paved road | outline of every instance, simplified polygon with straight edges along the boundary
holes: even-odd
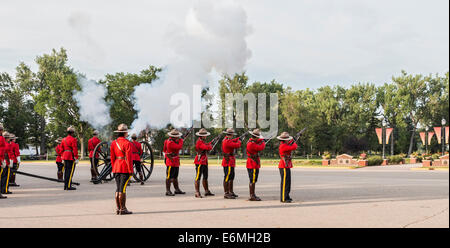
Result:
[[[210,167],[210,187],[217,196],[200,199],[194,198],[193,179],[195,174],[192,166],[182,166],[180,170],[180,185],[187,195],[172,197],[164,196],[165,188],[164,183],[165,167],[160,165],[155,166],[153,175],[144,187],[133,183],[128,189],[128,208],[136,213],[130,216],[115,216],[114,196],[115,182],[93,185],[88,181],[90,173],[88,165],[81,164],[76,168],[74,180],[81,183],[77,190],[68,192],[62,190],[62,184],[27,177],[19,176],[17,180],[21,187],[12,189],[14,193],[5,200],[0,200],[0,227],[444,227],[449,228],[449,171],[413,171],[407,166],[370,167],[354,170],[314,169],[294,168],[293,175],[292,196],[296,203],[285,204],[279,203],[279,191],[280,177],[277,167],[264,167],[260,173],[260,179],[257,185],[257,194],[264,200],[260,202],[248,202],[248,179],[246,170],[242,167],[236,168],[235,192],[241,197],[235,200],[223,200],[222,176],[223,170],[219,167]],[[20,166],[22,171],[56,178],[56,166],[52,164],[39,164],[25,163]]]

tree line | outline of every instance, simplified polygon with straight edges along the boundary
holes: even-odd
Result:
[[[449,121],[449,74],[412,75],[403,71],[397,76],[393,76],[391,81],[379,86],[372,83],[356,83],[348,87],[338,86],[326,86],[315,89],[295,90],[275,80],[268,82],[250,82],[247,74],[225,75],[219,80],[219,90],[217,99],[224,101],[225,93],[277,93],[279,98],[279,132],[286,131],[292,134],[307,126],[307,132],[301,137],[299,155],[320,155],[325,152],[357,154],[361,152],[375,153],[381,150],[375,131],[375,127],[381,127],[382,117],[394,130],[388,150],[391,154],[410,153],[422,149],[418,133],[426,127],[440,126],[443,118]],[[76,77],[82,74],[69,65],[67,51],[63,48],[36,57],[37,71],[32,71],[29,65],[21,62],[16,68],[15,76],[4,72],[0,74],[0,121],[8,131],[21,138],[18,141],[21,148],[28,146],[36,147],[42,155],[54,147],[54,140],[65,135],[66,127],[75,126],[82,151],[86,151],[87,141],[91,136],[93,129],[89,124],[80,120],[79,110],[73,96],[75,91],[81,89]],[[150,84],[156,80],[162,69],[154,66],[149,66],[138,73],[121,72],[113,74],[106,74],[99,83],[105,85],[107,92],[106,101],[110,106],[111,124],[105,128],[112,132],[121,122],[130,126],[137,117],[133,96],[134,87],[143,84]],[[169,124],[165,129],[149,130],[156,151],[160,152],[166,132],[171,128]],[[272,141],[267,147],[263,155],[268,157],[277,156],[277,143]],[[440,148],[435,139],[430,146],[431,151],[437,152]],[[186,143],[191,145],[190,150],[192,155],[194,141],[190,135]],[[223,130],[211,129],[212,135],[217,135]],[[246,130],[237,130],[241,133]]]

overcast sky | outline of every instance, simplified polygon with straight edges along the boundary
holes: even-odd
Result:
[[[275,79],[296,89],[315,88],[325,85],[348,85],[358,82],[372,82],[378,84],[388,82],[403,69],[410,73],[446,73],[449,68],[449,0],[444,0],[243,0],[237,1],[246,11],[252,31],[247,40],[252,55],[247,64],[246,69],[251,81],[269,81]],[[69,1],[51,0],[0,0],[0,70],[12,73],[19,62],[23,61],[36,69],[34,62],[35,56],[50,52],[52,48],[65,47],[68,51],[71,66],[93,79],[101,79],[106,73],[125,72],[137,72],[150,65],[163,66],[167,64],[172,53],[166,39],[167,30],[170,25],[184,22],[188,11],[196,0],[129,0],[125,1],[103,0],[73,0]]]

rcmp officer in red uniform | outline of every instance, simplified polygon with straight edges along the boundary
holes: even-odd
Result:
[[[178,181],[178,177],[180,162],[179,152],[183,147],[184,140],[180,137],[184,136],[178,130],[174,129],[168,133],[169,139],[165,140],[164,145],[163,151],[165,156],[166,172],[166,196],[173,196],[176,194],[185,194],[185,192],[181,191],[179,187]],[[173,194],[170,189],[172,183],[175,189]]]
[[[2,195],[2,179],[1,175],[3,174],[3,171],[6,167],[6,162],[4,157],[5,155],[6,142],[4,136],[3,138],[4,129],[2,125],[0,123],[0,199],[4,199],[8,197]]]
[[[143,152],[141,144],[137,140],[137,136],[136,134],[132,134],[131,138],[132,138],[131,144],[132,144],[133,159],[133,163],[139,175],[140,183],[142,185],[144,185],[144,179],[141,162],[141,158],[143,154]]]
[[[15,182],[16,178],[16,173],[15,173],[19,168],[21,160],[20,157],[20,151],[19,144],[15,142],[18,138],[13,134],[14,137],[11,140],[12,149],[14,158],[13,161],[13,166],[10,178],[9,186],[13,187],[17,187],[21,186],[19,185]]]
[[[112,142],[110,150],[111,158],[112,172],[115,178],[117,187],[116,189],[115,196],[116,205],[117,207],[116,214],[121,215],[127,215],[133,213],[126,208],[126,189],[129,182],[133,174],[133,162],[132,145],[130,141],[125,138],[128,136],[128,127],[124,124],[120,124],[117,131],[113,131],[118,134],[118,138]]]
[[[246,165],[250,181],[249,186],[250,196],[249,201],[261,201],[261,199],[255,195],[255,188],[257,180],[258,180],[259,170],[261,166],[259,152],[265,149],[265,142],[261,135],[260,129],[256,129],[253,131],[248,131],[252,136],[247,143],[247,161]]]
[[[63,162],[62,157],[64,151],[62,145],[61,141],[62,143],[63,138],[59,137],[55,142],[57,143],[57,146],[55,148],[56,155],[57,173],[57,177],[59,181],[64,181],[63,176],[64,170],[64,166]]]
[[[222,161],[222,165],[224,170],[224,179],[223,183],[224,191],[224,199],[234,199],[239,196],[235,194],[233,190],[233,183],[235,176],[235,168],[236,164],[235,157],[235,150],[241,147],[241,141],[238,136],[238,138],[233,138],[236,134],[232,128],[229,128],[224,132],[226,135],[222,142],[222,152],[224,157]]]
[[[1,194],[11,194],[13,193],[9,191],[9,181],[11,173],[11,170],[13,166],[13,162],[14,156],[12,146],[10,143],[12,137],[14,136],[9,133],[5,132],[3,136],[5,140],[4,157],[4,167],[2,164],[1,171]]]
[[[97,175],[96,169],[95,168],[97,167],[99,160],[98,161],[99,155],[100,154],[95,154],[95,157],[94,154],[94,150],[95,148],[101,141],[98,137],[99,132],[96,129],[93,133],[93,137],[88,141],[88,148],[90,161],[91,167],[91,182],[92,182],[96,181]]]
[[[76,165],[78,164],[78,159],[79,159],[78,155],[77,140],[74,136],[75,136],[75,130],[73,127],[69,127],[67,130],[68,135],[63,139],[61,144],[63,150],[62,159],[64,162],[64,190],[76,190],[76,188],[72,186],[72,180]]]
[[[202,198],[200,191],[200,181],[203,175],[202,183],[205,191],[205,196],[215,196],[209,189],[208,182],[208,155],[207,157],[208,152],[212,150],[211,142],[206,143],[206,137],[210,136],[210,133],[205,129],[203,128],[195,134],[199,137],[196,143],[195,149],[197,154],[196,155],[194,163],[196,168],[195,189],[196,192],[195,195],[196,198]]]
[[[279,168],[281,179],[281,186],[280,201],[284,203],[291,203],[292,201],[289,194],[291,186],[291,168],[293,167],[292,158],[292,152],[296,150],[299,146],[293,141],[293,137],[289,135],[286,131],[276,138],[282,142],[280,142],[279,151],[280,157],[281,159],[279,163]]]

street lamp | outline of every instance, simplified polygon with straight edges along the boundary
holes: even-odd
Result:
[[[444,156],[445,150],[445,144],[446,146],[445,141],[446,141],[445,138],[445,130],[446,120],[443,118],[441,122],[442,126],[442,132],[441,130],[442,136],[442,156]]]
[[[385,152],[386,136],[385,138],[386,134],[386,127],[387,123],[386,122],[384,118],[382,121],[382,153],[383,159],[387,158],[385,156]]]

